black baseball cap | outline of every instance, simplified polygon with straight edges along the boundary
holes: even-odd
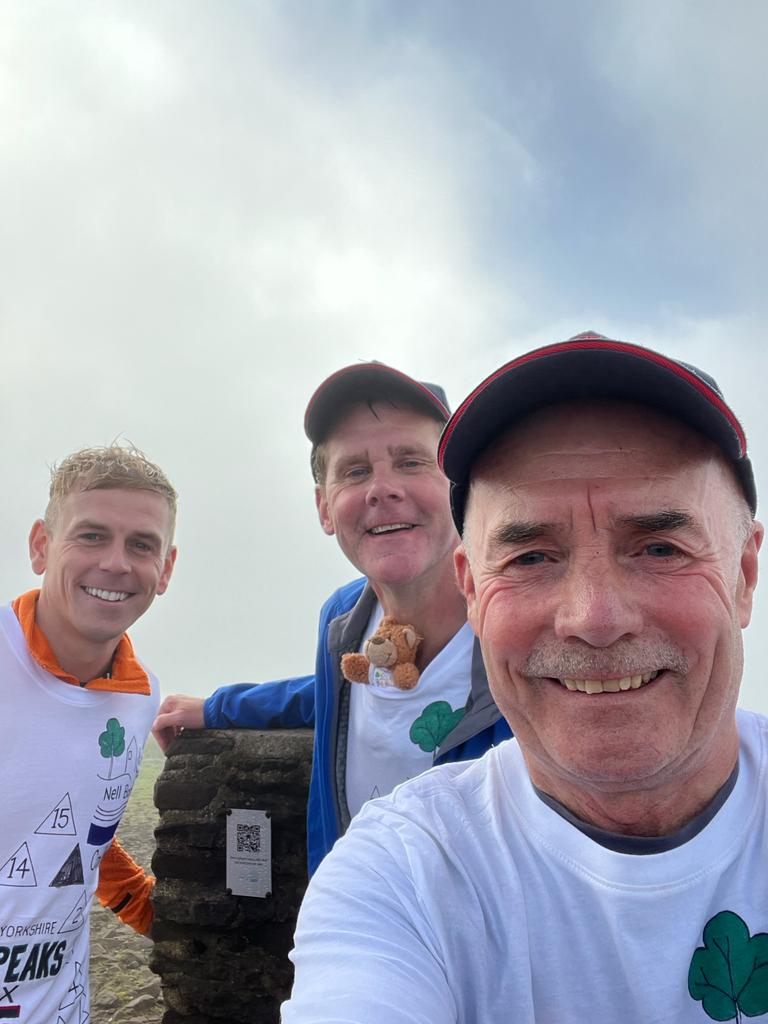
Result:
[[[321,383],[310,399],[305,412],[304,427],[306,435],[315,446],[323,442],[346,407],[357,401],[400,400],[443,423],[448,420],[450,413],[445,392],[439,385],[418,381],[398,370],[377,361],[352,364],[337,371]]]
[[[693,366],[638,345],[613,340],[588,331],[563,342],[536,349],[506,363],[477,386],[456,410],[444,429],[437,455],[442,469],[451,481],[451,506],[455,524],[461,533],[472,465],[493,439],[523,418],[543,406],[578,399],[620,399],[648,405],[681,420],[717,444],[734,467],[753,516],[757,505],[756,488],[744,431],[713,377]]]

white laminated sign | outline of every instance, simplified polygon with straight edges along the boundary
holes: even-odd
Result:
[[[226,889],[234,895],[264,898],[271,895],[272,886],[271,871],[271,821],[266,811],[233,808],[228,812],[226,842]]]

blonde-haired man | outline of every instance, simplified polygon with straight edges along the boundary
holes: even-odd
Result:
[[[177,494],[161,470],[135,448],[114,445],[75,452],[53,469],[47,511],[32,527],[28,544],[33,571],[43,577],[41,589],[28,592],[0,611],[0,671],[7,728],[0,754],[0,767],[5,780],[3,837],[0,848],[0,1016],[29,1020],[86,1019],[88,1008],[88,913],[93,893],[140,932],[148,931],[152,914],[149,897],[153,883],[113,839],[137,775],[144,743],[158,706],[158,682],[137,659],[126,631],[168,587],[176,556],[173,540]]]

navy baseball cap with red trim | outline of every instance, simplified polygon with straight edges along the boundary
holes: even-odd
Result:
[[[400,401],[444,423],[448,420],[450,413],[445,392],[439,385],[415,380],[404,373],[378,361],[351,364],[335,372],[321,383],[310,399],[305,413],[304,424],[305,433],[315,446],[325,440],[333,426],[348,406],[357,401],[373,401],[377,400]]]
[[[713,378],[694,366],[670,358],[642,346],[609,339],[590,331],[563,342],[539,348],[508,362],[478,385],[456,410],[443,431],[438,454],[441,467],[451,481],[451,505],[455,523],[461,533],[472,465],[495,438],[526,416],[543,406],[578,399],[619,399],[651,406],[686,423],[716,443],[732,464],[753,515],[757,505],[756,488],[744,431]]]

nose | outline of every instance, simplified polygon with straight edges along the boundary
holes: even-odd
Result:
[[[577,638],[596,648],[608,647],[623,637],[638,636],[642,630],[642,617],[639,605],[632,590],[632,580],[623,576],[619,567],[602,563],[595,558],[587,564],[570,566],[560,594],[555,619],[555,633],[560,639]]]
[[[371,475],[366,494],[366,502],[374,507],[383,501],[400,501],[404,496],[404,490],[394,471],[389,468],[377,467]]]
[[[99,561],[99,568],[103,571],[115,574],[122,573],[126,573],[131,571],[131,565],[124,544],[120,539],[117,538],[102,549]]]

